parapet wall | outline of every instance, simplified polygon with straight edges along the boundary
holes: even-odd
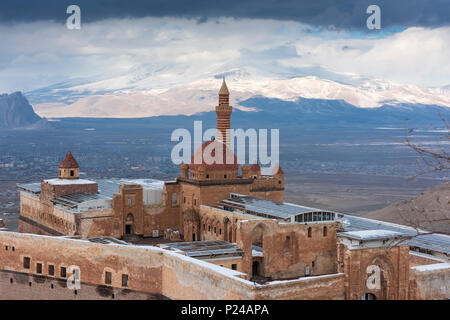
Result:
[[[4,274],[19,274],[28,279],[52,280],[63,284],[67,279],[60,275],[61,266],[67,268],[72,265],[80,266],[81,286],[79,293],[88,299],[96,298],[85,293],[91,291],[103,292],[110,290],[124,290],[135,293],[131,297],[138,297],[137,293],[145,293],[154,297],[163,296],[173,299],[344,299],[344,276],[340,274],[303,278],[287,281],[279,281],[264,285],[259,285],[243,279],[245,274],[155,247],[112,244],[100,244],[83,240],[8,232],[0,232],[0,271]],[[0,299],[16,299],[19,292],[22,299],[34,299],[37,293],[18,287],[11,291],[11,284],[0,280]],[[35,285],[33,290],[51,291],[50,285],[40,287]],[[111,286],[105,283],[105,272],[111,272]],[[122,287],[122,275],[128,275],[128,286]],[[18,286],[29,286],[29,280],[19,282],[12,281]],[[54,265],[55,275],[49,276],[48,265]],[[30,258],[30,268],[24,268],[24,257]],[[42,264],[42,274],[38,274],[37,263]],[[41,297],[46,297],[46,292],[39,291]],[[51,293],[47,297],[54,298]],[[83,291],[84,286],[88,287]],[[68,271],[66,276],[70,276]]]
[[[450,263],[440,263],[436,264],[433,264],[411,267],[410,272],[410,286],[416,290],[412,290],[414,295],[409,298],[412,299],[420,300],[427,299],[425,300],[435,299],[450,299]]]

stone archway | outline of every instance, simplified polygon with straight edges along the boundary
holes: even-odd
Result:
[[[251,246],[250,250],[252,257],[251,262],[252,260],[252,278],[254,279],[264,277],[265,269],[265,262],[264,251],[264,236],[267,230],[266,226],[260,222],[252,229],[251,234]],[[254,256],[254,252],[256,253]]]
[[[373,298],[383,300],[390,299],[392,294],[397,295],[396,292],[398,288],[393,287],[395,283],[394,274],[394,268],[392,263],[386,256],[378,255],[371,260],[371,262],[367,264],[364,270],[368,273],[367,278],[365,285],[367,287],[362,291],[365,292],[363,296],[367,295],[372,295],[367,298]]]
[[[376,300],[376,296],[372,293],[365,293],[361,298],[361,300]]]

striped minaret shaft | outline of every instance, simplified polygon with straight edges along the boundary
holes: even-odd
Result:
[[[229,92],[224,78],[222,84],[222,85],[219,91],[219,104],[216,108],[217,120],[217,135],[218,135],[217,139],[221,141],[229,147],[230,136],[229,138],[229,131],[231,127],[231,122],[230,117],[231,119],[232,108],[229,104]]]

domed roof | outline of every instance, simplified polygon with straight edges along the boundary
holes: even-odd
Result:
[[[232,170],[238,170],[239,166],[238,165],[237,158],[233,151],[226,146],[225,144],[218,140],[211,140],[202,144],[202,146],[195,151],[191,158],[191,162],[190,167],[191,170],[197,170],[203,167],[206,171],[215,170],[221,171]],[[216,160],[218,163],[215,162],[216,158],[215,154],[216,150],[220,152],[220,149],[222,149],[222,157]],[[201,159],[201,163],[195,163],[195,159]],[[210,161],[206,161],[209,156],[213,157]],[[205,148],[209,147],[208,148],[205,153]],[[227,157],[230,161],[227,161]]]
[[[79,168],[79,166],[77,162],[71,153],[72,152],[68,152],[65,157],[59,165],[59,168],[63,169],[64,168]]]

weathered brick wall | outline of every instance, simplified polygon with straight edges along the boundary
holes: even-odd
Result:
[[[147,236],[151,236],[153,230],[159,230],[159,234],[163,235],[166,229],[182,230],[182,226],[181,211],[180,213],[181,202],[180,185],[176,183],[165,183],[163,191],[163,203],[159,205],[144,206],[144,234]],[[174,193],[176,195],[177,203],[173,205],[172,201]]]
[[[59,236],[62,235],[52,229],[46,227],[37,223],[36,222],[25,217],[20,216],[19,219],[18,228],[18,232],[23,233],[27,233],[41,235],[46,235]]]
[[[435,264],[419,266],[415,266],[410,269],[410,289],[410,299],[422,300],[424,299],[428,300],[435,299],[450,299],[450,263],[438,263],[440,264]]]
[[[23,221],[19,221],[19,231],[24,232],[42,234],[57,234],[74,235],[77,229],[76,226],[75,215],[71,213],[53,206],[53,204],[49,201],[41,202],[39,198],[25,192],[21,192],[20,197],[20,215],[37,223],[35,224],[37,225],[31,226]],[[55,231],[54,233],[48,232],[47,228]],[[45,227],[40,229],[39,225]]]
[[[204,240],[222,240],[232,242],[236,242],[237,236],[236,234],[237,230],[238,222],[242,220],[263,220],[260,218],[255,216],[245,215],[234,212],[227,211],[207,206],[201,206],[199,214],[200,218],[200,228],[199,239]]]
[[[338,254],[339,259],[338,263],[340,264],[339,271],[343,271],[345,275],[346,298],[353,300],[360,300],[364,294],[369,293],[375,295],[377,300],[397,300],[408,299],[409,285],[409,245],[401,245],[393,247],[359,248],[350,249],[340,244],[340,254]],[[380,287],[377,289],[368,288],[367,282],[369,275],[367,269],[369,265],[374,265],[378,266],[381,272],[380,277]]]
[[[121,300],[146,300],[167,299],[161,295],[134,291],[129,289],[108,287],[82,283],[80,289],[76,291],[67,289],[66,281],[53,278],[9,271],[0,271],[0,299],[17,300],[27,299],[28,300]]]
[[[410,267],[415,266],[426,265],[439,263],[444,262],[439,259],[434,259],[431,257],[427,257],[423,255],[414,252],[410,252],[409,257],[409,261]]]
[[[76,240],[64,238],[5,232],[0,232],[0,270],[6,270],[37,275],[37,263],[42,263],[42,275],[49,276],[49,265],[54,265],[55,279],[64,279],[60,274],[61,267],[67,268],[72,265],[79,266],[81,274],[81,282],[101,286],[105,286],[105,272],[109,270],[112,274],[112,287],[123,288],[121,283],[122,275],[125,274],[129,276],[129,285],[127,289],[158,294],[161,290],[161,277],[162,267],[161,258],[157,252],[143,248],[138,248],[131,246],[109,245],[102,245],[83,240]],[[24,267],[24,257],[30,258],[30,269]],[[5,251],[7,245],[9,249]]]
[[[54,184],[48,183],[43,180],[41,183],[41,190],[40,197],[42,201],[48,201],[55,197],[60,196],[71,194],[80,193],[90,193],[94,194],[98,192],[98,183],[80,184]]]
[[[298,277],[305,275],[306,267],[310,269],[310,275],[319,275],[336,273],[336,231],[339,226],[338,222],[301,224],[295,223],[279,223],[275,220],[268,219],[264,220],[253,220],[241,221],[238,226],[237,235],[237,245],[244,250],[243,272],[252,273],[252,239],[257,231],[261,233],[262,241],[263,256],[261,268],[261,272],[263,276],[275,279],[286,279]],[[323,235],[323,227],[327,228],[326,236]],[[311,228],[311,237],[308,237],[308,228]]]
[[[89,210],[77,215],[77,235],[79,235],[84,239],[102,236],[110,236],[120,238],[115,221],[112,209],[104,209],[100,210],[98,209],[96,210]]]
[[[328,277],[315,277],[265,285],[256,285],[241,278],[246,276],[238,272],[158,248],[117,245],[105,245],[82,240],[5,232],[0,232],[0,299],[18,298],[22,299],[51,298],[84,298],[89,299],[106,298],[111,299],[114,292],[116,298],[140,298],[144,297],[157,298],[164,296],[175,299],[304,299],[339,299],[343,297],[343,274],[338,274]],[[75,264],[80,267],[82,285],[77,295],[72,291],[63,287],[67,280],[59,275],[60,267],[67,267]],[[105,286],[105,271],[112,272],[112,286]],[[129,287],[122,287],[121,278],[122,274],[128,274]],[[55,276],[48,276],[48,265],[55,265]],[[30,269],[24,268],[23,257],[30,257]],[[37,263],[42,263],[43,275],[37,275]]]

